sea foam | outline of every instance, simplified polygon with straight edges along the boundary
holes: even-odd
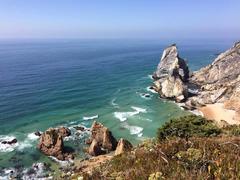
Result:
[[[114,116],[122,122],[125,121],[130,117],[136,115],[140,113],[146,113],[147,111],[146,109],[134,106],[130,107],[134,110],[136,111],[126,112],[114,112]]]
[[[11,152],[15,150],[15,148],[19,145],[18,141],[17,143],[9,144],[5,144],[1,142],[6,141],[11,141],[16,138],[13,136],[2,136],[1,134],[0,139],[0,152]]]
[[[83,120],[91,120],[96,119],[100,116],[97,115],[93,115],[95,116],[87,116],[83,117]]]
[[[125,127],[127,129],[129,129],[131,135],[138,135],[136,136],[141,137],[143,135],[142,130],[143,132],[143,128],[138,126],[133,126],[126,123],[122,126]]]
[[[157,92],[155,90],[151,89],[150,85],[149,87],[146,88],[146,90],[152,93],[157,94]]]

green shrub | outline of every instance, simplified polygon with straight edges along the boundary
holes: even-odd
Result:
[[[222,129],[226,132],[224,133],[235,136],[240,136],[240,125],[230,125],[225,127]]]
[[[157,136],[158,140],[163,140],[167,138],[168,137],[175,137],[186,138],[194,136],[206,137],[211,136],[215,136],[221,133],[221,130],[210,121],[200,116],[190,115],[188,116],[184,116],[179,118],[173,119],[166,123],[161,127],[158,129]]]

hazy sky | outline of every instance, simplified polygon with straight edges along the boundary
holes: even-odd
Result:
[[[240,0],[0,0],[0,38],[157,38],[211,38],[240,38]]]

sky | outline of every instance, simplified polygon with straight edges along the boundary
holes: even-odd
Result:
[[[0,38],[184,38],[226,38],[240,39],[240,0],[40,0],[0,0]]]

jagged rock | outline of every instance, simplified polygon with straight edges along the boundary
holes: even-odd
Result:
[[[71,132],[69,128],[63,127],[59,127],[58,130],[59,134],[64,138],[65,137],[67,137],[71,135]]]
[[[188,67],[185,61],[179,57],[176,45],[172,45],[164,50],[161,60],[158,66],[156,71],[153,75],[154,80],[155,78],[154,86],[154,90],[158,92],[162,98],[170,98],[180,102],[187,98],[188,94],[187,87],[185,84],[188,80],[189,76],[189,72]]]
[[[179,57],[177,48],[175,44],[173,44],[164,50],[164,51],[159,64],[158,65],[156,72],[153,74],[153,78],[156,79],[162,79],[167,77],[175,72],[176,73],[179,75],[182,81],[187,81],[189,76],[189,72],[188,67],[186,63],[183,59]]]
[[[225,108],[231,109],[236,111],[237,116],[240,120],[240,106],[239,99],[240,90],[238,89],[240,86],[240,42],[237,42],[233,47],[218,56],[213,62],[213,63],[195,72],[189,78],[189,71],[187,65],[183,59],[179,58],[177,50],[176,45],[172,45],[164,50],[161,60],[153,77],[155,81],[153,86],[154,90],[158,92],[161,97],[173,99],[178,102],[184,101],[185,103],[184,108],[191,110],[208,104],[221,103],[225,103]]]
[[[103,152],[105,151],[102,151],[100,146],[96,140],[94,139],[91,144],[88,150],[88,153],[93,156],[97,156],[105,153]]]
[[[117,147],[115,151],[115,155],[118,155],[124,153],[122,152],[126,152],[131,150],[133,146],[132,145],[129,141],[122,138],[118,141]]]
[[[81,126],[75,126],[74,128],[79,131],[84,131],[85,129],[85,127]]]
[[[17,143],[17,139],[15,138],[12,139],[8,141],[3,141],[0,143],[4,144],[8,144],[11,145]]]
[[[35,135],[40,137],[41,136],[41,132],[39,131],[37,131],[34,133]]]
[[[117,141],[114,137],[109,129],[103,126],[101,123],[94,121],[91,128],[91,134],[90,138],[85,142],[88,144],[93,144],[91,143],[95,140],[99,146],[103,149],[107,151],[111,151],[115,150],[117,145]]]
[[[233,99],[237,99],[236,93],[238,88],[240,85],[240,41],[231,48],[225,52],[220,54],[213,62],[213,63],[193,73],[189,80],[191,84],[196,84],[199,88],[199,92],[197,96],[190,100],[195,101],[196,104],[201,103],[205,104],[222,103],[226,103],[225,107],[231,109],[230,104],[233,104],[234,107],[240,107],[237,100],[236,101]],[[234,108],[235,110],[239,108]]]
[[[38,149],[43,153],[49,156],[53,156],[60,160],[65,160],[71,158],[72,158],[70,154],[64,151],[63,135],[65,135],[62,131],[58,131],[60,130],[55,128],[51,128],[47,130],[40,136],[40,137],[38,145]]]

